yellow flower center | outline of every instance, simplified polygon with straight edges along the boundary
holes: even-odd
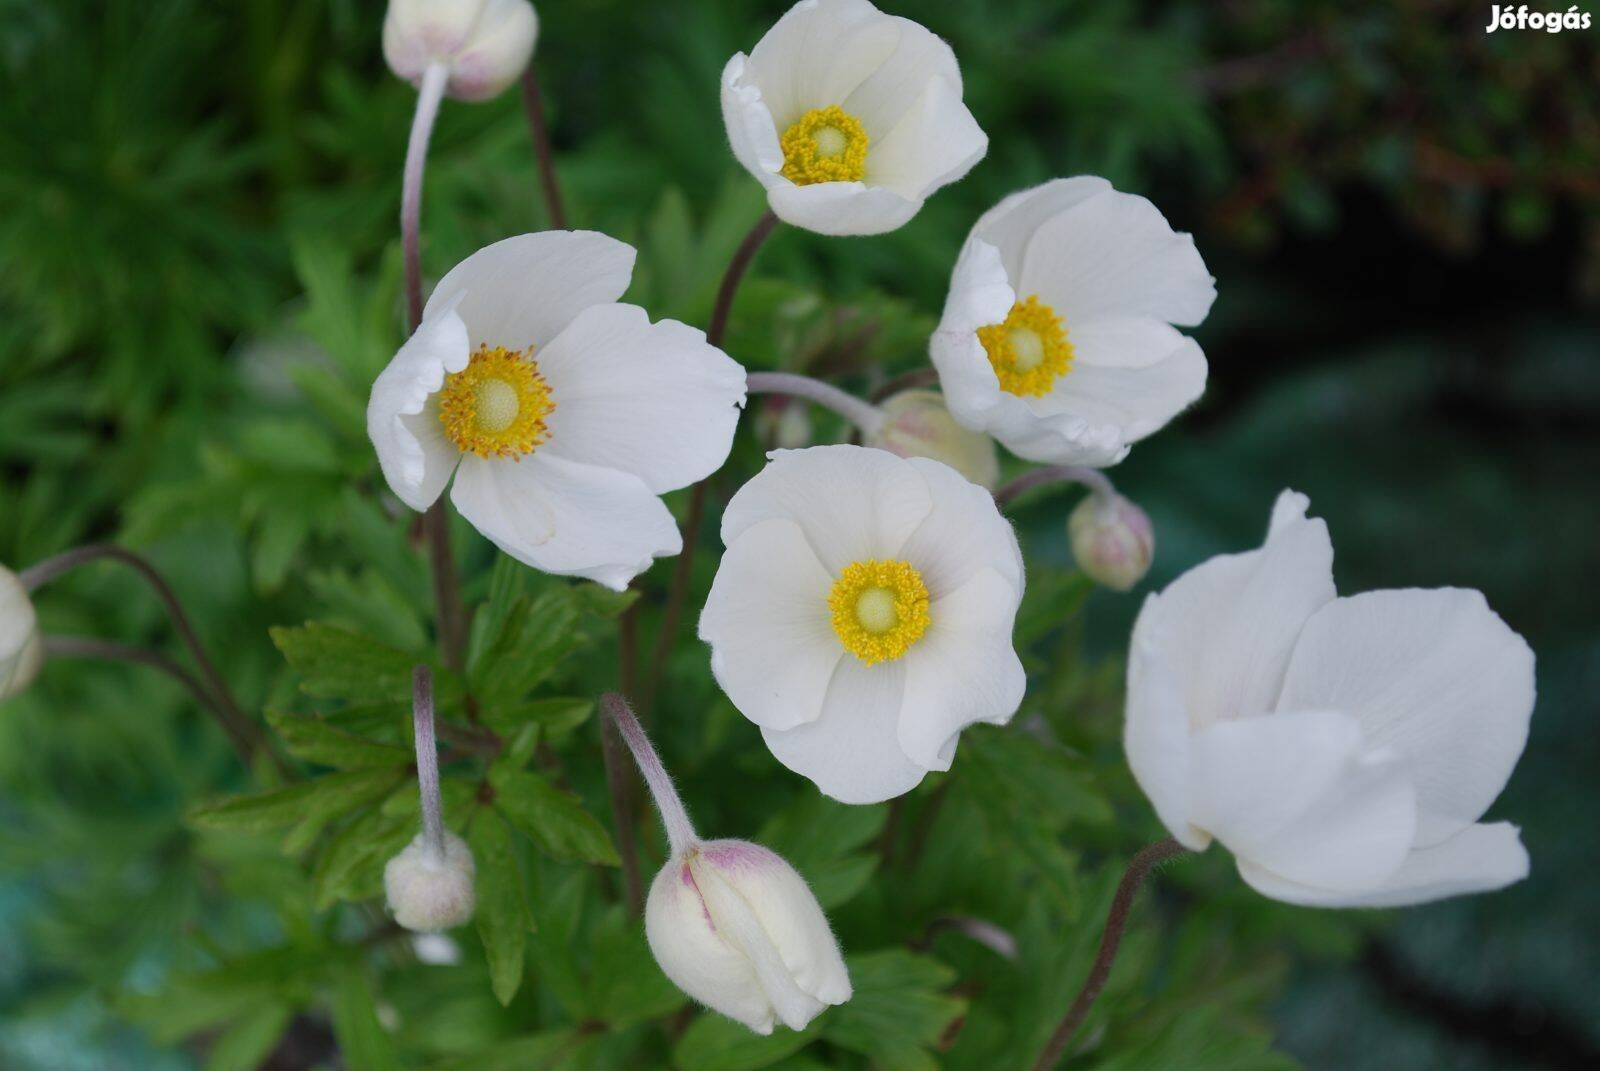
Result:
[[[837,106],[809,110],[783,134],[780,141],[785,161],[780,173],[797,185],[839,181],[860,181],[864,176],[868,137],[860,121]]]
[[[440,420],[448,437],[462,450],[485,458],[497,457],[515,460],[533,451],[547,436],[546,419],[555,407],[550,390],[529,350],[519,352],[481,344],[464,370],[448,375],[438,396]]]
[[[977,334],[988,355],[1003,389],[1016,395],[1041,396],[1049,393],[1056,380],[1070,371],[1073,359],[1073,349],[1064,326],[1051,307],[1039,302],[1036,294],[1013,305],[1004,322],[979,328]]]
[[[868,560],[853,563],[846,567],[833,586],[828,599],[834,629],[845,648],[867,665],[898,659],[924,634],[929,624],[929,594],[920,573],[907,562],[896,560]]]

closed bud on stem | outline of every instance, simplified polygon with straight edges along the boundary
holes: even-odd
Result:
[[[14,573],[0,565],[0,702],[24,691],[36,677],[44,659],[43,645],[38,626],[37,616],[27,589]]]
[[[998,481],[999,466],[994,442],[988,435],[962,427],[951,415],[940,392],[915,388],[893,395],[880,406],[885,418],[881,430],[867,439],[867,445],[884,449],[903,457],[925,457],[947,464],[973,483],[992,489]]]
[[[390,68],[401,78],[420,86],[426,69],[437,64],[449,70],[446,93],[460,100],[479,101],[495,97],[523,74],[531,56],[539,28],[536,12],[528,0],[391,0],[383,27],[383,51]]]
[[[1079,568],[1097,583],[1117,591],[1127,591],[1146,575],[1153,556],[1154,538],[1151,522],[1143,510],[1127,498],[1114,492],[1096,491],[1087,496],[1070,514],[1067,525],[1070,544]]]
[[[852,995],[848,972],[823,910],[802,877],[784,859],[758,844],[737,840],[701,841],[695,834],[681,802],[645,733],[621,696],[609,694],[602,705],[628,745],[655,800],[668,834],[670,859],[653,881],[645,908],[647,941],[664,973],[690,997],[760,1034],[770,1034],[777,1022],[799,1031],[829,1005],[844,1003]]]
[[[756,428],[761,441],[772,449],[798,449],[810,445],[813,440],[813,425],[806,406],[803,402],[786,396],[776,395],[762,398],[756,413]]]

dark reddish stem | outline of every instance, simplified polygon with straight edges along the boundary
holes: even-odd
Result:
[[[554,166],[544,103],[536,72],[536,66],[531,60],[521,78],[521,95],[537,157],[542,192],[550,224],[554,229],[563,230],[568,228],[568,222]]]

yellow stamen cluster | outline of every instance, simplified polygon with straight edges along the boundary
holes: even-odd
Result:
[[[782,135],[780,142],[785,161],[780,173],[796,185],[841,181],[846,182],[859,181],[864,177],[868,136],[860,121],[837,106],[809,110]]]
[[[464,370],[448,375],[438,396],[439,417],[447,436],[464,452],[470,452],[484,458],[495,457],[516,460],[534,450],[547,436],[546,419],[555,407],[550,390],[529,350],[520,352],[481,344]]]
[[[1015,395],[1042,396],[1050,392],[1056,380],[1070,371],[1073,360],[1073,349],[1064,326],[1051,307],[1040,302],[1036,294],[1013,305],[1004,322],[979,328],[977,334],[988,355],[1003,389]]]
[[[833,585],[828,600],[834,629],[846,650],[868,665],[897,659],[919,640],[929,626],[929,593],[919,572],[907,562],[896,560],[869,560],[855,562],[846,567]]]

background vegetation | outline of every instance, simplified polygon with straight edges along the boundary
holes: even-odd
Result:
[[[449,785],[495,875],[487,957],[468,927],[456,966],[426,965],[372,907],[379,866],[411,829],[398,680],[431,646],[426,567],[404,520],[388,510],[361,421],[367,388],[401,338],[396,220],[401,156],[414,93],[382,69],[375,1],[0,0],[0,560],[17,567],[86,540],[115,539],[148,552],[182,591],[246,705],[272,717],[314,787],[266,808],[217,803],[264,787],[182,692],[135,669],[62,662],[0,713],[0,1066],[24,1070],[210,1068],[997,1068],[1035,1051],[1082,976],[1119,863],[1160,830],[1120,758],[1120,657],[1138,597],[1087,591],[1065,552],[1066,494],[1040,495],[1018,514],[1030,558],[1029,700],[1011,729],[969,732],[951,776],[929,779],[891,825],[886,808],[839,808],[778,767],[710,682],[703,648],[681,644],[655,715],[656,733],[703,831],[765,839],[811,877],[851,955],[858,996],[805,1033],[760,1043],[690,1008],[659,975],[619,902],[590,696],[615,682],[614,602],[502,563],[463,525],[456,538],[478,613],[474,641],[527,671],[515,680],[469,676],[514,744],[491,772],[499,806],[474,806],[483,762],[453,762]],[[1544,1068],[1600,1066],[1600,924],[1593,864],[1600,617],[1594,609],[1600,268],[1600,32],[1484,34],[1488,5],[1422,2],[947,2],[899,6],[953,41],[992,150],[975,172],[892,236],[840,241],[780,230],[742,293],[727,348],[748,367],[802,369],[861,389],[921,363],[954,255],[975,216],[1004,193],[1055,175],[1094,172],[1151,197],[1201,244],[1221,294],[1200,336],[1213,367],[1207,398],[1115,472],[1157,522],[1156,586],[1208,554],[1255,542],[1278,487],[1304,489],[1332,526],[1341,588],[1453,584],[1478,587],[1539,652],[1540,699],[1528,753],[1495,813],[1523,824],[1534,875],[1507,893],[1394,914],[1321,913],[1273,905],[1243,888],[1219,851],[1161,874],[1073,1068]],[[726,149],[714,88],[723,61],[754,42],[784,4],[547,0],[538,57],[572,219],[640,246],[632,301],[703,324],[722,264],[763,204]],[[512,93],[488,106],[445,104],[428,175],[423,257],[431,278],[486,241],[544,226],[525,126]],[[49,588],[40,605],[48,629],[169,644],[159,609],[129,576],[99,566]],[[937,924],[952,912],[994,920],[1021,941],[1014,963]],[[760,464],[750,420],[716,489],[723,498]],[[659,836],[641,813],[646,859],[660,860]],[[708,543],[695,566],[702,593],[716,561]]]

